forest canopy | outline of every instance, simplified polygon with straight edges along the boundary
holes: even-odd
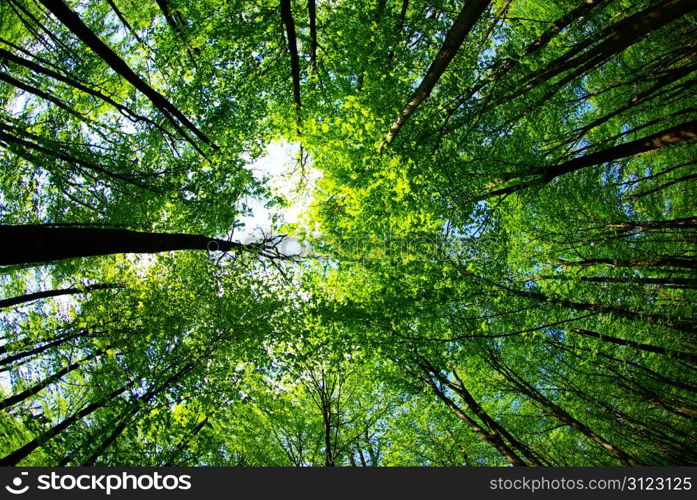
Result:
[[[2,0],[0,12],[0,465],[199,466],[526,466],[697,465],[697,415],[697,203],[697,2],[683,0]]]

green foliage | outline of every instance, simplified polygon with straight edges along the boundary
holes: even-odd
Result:
[[[100,55],[40,2],[0,2],[0,223],[113,228],[235,238],[255,203],[281,214],[293,201],[253,170],[269,144],[283,142],[298,150],[290,165],[293,193],[310,203],[300,218],[276,228],[306,246],[299,258],[284,260],[209,250],[94,256],[1,268],[2,299],[20,299],[0,309],[0,463],[27,465],[149,465],[316,466],[695,465],[696,367],[694,303],[697,296],[696,127],[694,8],[688,1],[524,0],[490,2],[445,70],[391,142],[384,138],[435,60],[464,3],[449,1],[317,1],[317,34],[313,34],[306,2],[291,1],[300,58],[300,78],[293,83],[289,45],[277,1],[65,1],[114,56]],[[139,90],[119,67],[119,60],[144,82]],[[295,84],[301,88],[302,107],[292,98]],[[63,292],[37,298],[29,294],[50,290]]]

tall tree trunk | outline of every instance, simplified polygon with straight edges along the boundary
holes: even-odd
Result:
[[[407,12],[409,5],[409,0],[402,0],[402,3],[400,11],[397,22],[397,27],[396,32],[397,38],[401,35],[403,30]],[[392,63],[395,53],[396,47],[398,42],[395,42],[388,53],[387,58],[390,68],[392,67]]]
[[[516,452],[509,447],[498,434],[488,431],[465,413],[452,399],[447,396],[444,392],[431,378],[430,372],[426,369],[424,374],[421,378],[446,405],[455,415],[468,425],[470,429],[484,441],[494,447],[512,466],[526,466],[525,461],[516,454]]]
[[[154,386],[147,392],[135,400],[126,411],[118,420],[118,423],[109,435],[83,463],[82,466],[92,466],[96,461],[116,440],[124,431],[132,418],[156,396],[171,385],[179,380],[195,366],[193,362],[189,362],[182,367],[160,384]]]
[[[129,118],[145,122],[156,127],[164,133],[168,133],[159,124],[121,104],[117,103],[114,99],[74,79],[14,54],[4,49],[0,48],[0,60],[5,60],[24,67],[38,74],[42,74],[69,85],[81,91],[86,94],[97,98],[107,103]]]
[[[552,414],[555,418],[581,433],[589,439],[599,445],[605,450],[614,458],[626,465],[635,466],[643,465],[629,454],[617,446],[611,443],[600,435],[592,430],[586,425],[575,418],[565,410],[550,400],[539,391],[516,374],[501,361],[492,356],[491,359],[494,368],[500,373],[515,387],[522,393],[538,403]]]
[[[467,36],[475,24],[483,14],[491,0],[470,0],[461,10],[453,25],[447,34],[442,46],[430,66],[421,82],[409,98],[405,106],[394,121],[381,145],[383,147],[392,142],[408,119],[425,99],[430,95],[438,81],[454,57]]]
[[[551,26],[546,30],[533,42],[526,46],[522,53],[529,56],[547,45],[552,38],[572,23],[584,17],[594,8],[603,6],[608,3],[608,0],[584,0],[579,5],[553,22]]]
[[[557,177],[585,168],[602,164],[642,153],[659,149],[697,138],[697,121],[690,121],[633,141],[575,158],[558,165],[542,167],[536,172],[532,171],[530,175],[540,175],[534,179],[495,190],[476,199],[481,200],[496,196],[511,194],[535,185],[545,185]]]
[[[74,12],[61,0],[38,0],[41,4],[117,73],[124,78],[151,101],[166,116],[173,116],[202,141],[216,150],[217,146],[183,114],[180,110],[167,100],[164,96],[154,89],[143,80],[111,49],[92,31],[84,24],[78,15]]]
[[[164,466],[173,466],[178,456],[186,447],[191,440],[207,425],[208,421],[207,415],[203,420],[201,420],[185,438],[183,438],[173,451],[170,457]]]
[[[60,345],[70,340],[86,335],[88,332],[83,330],[76,333],[72,333],[60,336],[41,346],[25,351],[20,352],[10,356],[8,356],[0,360],[0,366],[9,365],[14,362],[39,354],[41,354],[52,348]],[[11,367],[0,369],[0,372],[8,370],[13,367]]]
[[[697,364],[697,355],[679,351],[676,351],[653,345],[615,337],[584,329],[576,328],[571,328],[570,331],[585,336],[599,339],[600,340],[618,345],[630,347],[634,349],[665,355],[669,355],[677,359],[680,359],[688,361],[694,364]]]
[[[625,285],[631,283],[635,283],[648,286],[659,286],[671,288],[697,288],[697,279],[677,277],[642,277],[624,276],[620,277],[610,276],[580,276],[558,275],[542,275],[534,277],[537,280],[550,280],[573,281],[579,281],[597,283],[613,283]]]
[[[53,290],[49,290],[27,294],[6,299],[0,299],[0,309],[1,309],[41,299],[67,295],[80,294],[90,292],[96,290],[103,290],[123,288],[123,285],[117,284],[93,284],[81,288],[75,287]]]
[[[158,192],[152,187],[135,180],[132,176],[111,171],[101,166],[82,159],[62,151],[51,149],[35,142],[20,137],[9,132],[14,128],[0,121],[0,140],[8,144],[14,144],[61,160],[79,167],[83,169],[102,174],[109,179],[118,181],[152,192]],[[36,140],[38,137],[25,131],[26,135]]]
[[[300,66],[297,45],[297,38],[294,19],[293,18],[291,8],[291,0],[281,0],[280,4],[281,18],[285,28],[289,54],[290,58],[293,89],[293,96],[296,113],[296,120],[299,127],[301,120],[301,106],[300,73]]]
[[[311,64],[313,71],[317,71],[317,50],[318,46],[317,37],[316,14],[316,0],[308,0],[309,29],[310,31],[310,56]]]
[[[82,409],[58,423],[48,430],[13,452],[0,459],[0,466],[12,466],[16,465],[34,451],[48,441],[57,436],[73,424],[86,417],[101,408],[107,405],[115,398],[127,390],[130,384],[126,384],[98,400],[86,406]]]
[[[538,466],[543,465],[532,450],[509,433],[505,428],[489,415],[467,389],[464,383],[455,370],[451,370],[457,382],[453,383],[438,370],[424,359],[420,361],[426,366],[421,366],[437,377],[441,382],[455,392],[465,402],[467,406],[484,424],[491,432],[499,435],[504,439],[509,442],[512,447],[520,451],[523,456],[532,464]]]
[[[123,24],[139,43],[143,44],[143,41],[127,20],[126,20],[124,15],[116,5],[113,0],[106,0],[109,5],[122,24]]]
[[[498,285],[502,288],[517,296],[541,302],[545,302],[558,305],[575,310],[609,314],[619,318],[629,319],[635,321],[642,321],[648,324],[661,324],[670,328],[688,333],[692,333],[695,329],[695,324],[689,320],[678,319],[658,314],[644,314],[623,308],[614,306],[587,302],[577,302],[566,299],[551,297],[538,292],[518,290]]]
[[[92,256],[129,253],[154,253],[190,249],[194,250],[223,251],[243,250],[261,253],[259,245],[252,244],[246,245],[235,242],[206,237],[201,235],[170,233],[154,233],[125,230],[93,228],[57,227],[37,225],[19,225],[17,226],[0,226],[0,240],[4,242],[0,250],[0,265],[8,265],[50,262],[63,259]]]
[[[667,267],[691,269],[697,269],[697,259],[673,257],[662,257],[651,259],[611,259],[607,258],[589,259],[578,261],[573,261],[559,260],[560,264],[566,267],[579,266],[584,267],[596,265],[608,265],[614,267]]]
[[[666,0],[657,5],[653,5],[610,26],[597,35],[588,38],[585,43],[575,44],[573,49],[553,61],[544,68],[532,74],[528,82],[519,86],[516,90],[498,101],[498,103],[507,102],[520,96],[539,85],[574,67],[575,71],[565,77],[567,81],[589,70],[635,43],[650,33],[683,16],[697,8],[692,0]],[[600,40],[596,45],[586,51],[581,50],[593,44],[596,40]]]
[[[669,220],[655,221],[639,221],[617,222],[611,222],[606,225],[610,227],[626,230],[637,230],[644,231],[662,229],[697,229],[697,217],[684,217]]]
[[[18,394],[5,398],[0,404],[0,409],[6,410],[8,408],[25,400],[41,391],[41,390],[57,381],[62,377],[71,372],[79,368],[87,362],[90,361],[103,354],[107,350],[100,350],[86,357],[81,360],[74,362],[56,372]]]
[[[77,112],[71,108],[65,103],[59,99],[44,91],[19,80],[6,73],[0,71],[0,82],[4,82],[21,90],[32,94],[54,104],[59,108],[83,122],[90,124],[90,120],[83,115]]]

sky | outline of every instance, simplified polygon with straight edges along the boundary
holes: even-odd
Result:
[[[297,165],[298,144],[281,141],[271,142],[267,147],[266,154],[247,167],[252,171],[255,177],[260,180],[266,179],[265,184],[270,188],[273,195],[282,197],[289,203],[284,207],[266,207],[268,200],[259,198],[248,198],[246,201],[251,211],[250,215],[240,217],[239,222],[243,223],[244,227],[237,230],[233,239],[242,243],[247,243],[260,238],[261,234],[260,230],[267,234],[271,233],[272,228],[285,223],[299,223],[312,200],[312,192],[315,184],[321,173],[313,167],[311,160],[306,163],[306,181],[302,190],[298,191],[297,187],[300,183],[300,170]],[[298,253],[301,249],[300,243],[290,238],[280,250],[286,253]],[[274,225],[272,220],[274,216],[281,217]]]

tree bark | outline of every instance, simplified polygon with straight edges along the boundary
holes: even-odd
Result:
[[[309,29],[310,31],[310,57],[312,69],[315,70],[317,69],[317,50],[318,46],[317,37],[316,14],[316,0],[308,0]]]
[[[470,427],[470,429],[484,441],[496,449],[511,465],[523,467],[527,465],[502,439],[498,434],[488,431],[470,417],[453,401],[452,401],[430,377],[430,371],[424,367],[420,368],[426,372],[422,379],[433,391],[436,396],[443,401],[446,405],[453,413]]]
[[[479,418],[492,433],[499,435],[510,443],[511,446],[521,452],[526,459],[532,464],[536,466],[541,466],[543,465],[531,449],[521,442],[508,432],[501,424],[491,417],[471,394],[467,389],[464,383],[455,370],[451,370],[457,382],[453,383],[438,370],[425,360],[421,361],[426,365],[421,368],[425,368],[438,378],[442,384],[446,385],[456,392],[461,399],[466,403],[468,408]]]
[[[443,43],[422,81],[407,101],[405,106],[396,118],[382,143],[381,148],[392,142],[408,119],[425,99],[430,95],[438,81],[454,57],[467,36],[475,24],[483,14],[491,0],[470,0],[461,10],[453,25],[447,34]]]
[[[635,43],[650,33],[687,14],[696,8],[693,0],[667,0],[657,5],[654,5],[613,24],[594,37],[590,38],[584,43],[575,45],[573,49],[553,61],[544,68],[532,74],[531,80],[497,102],[507,102],[520,96],[537,86],[572,68],[577,68],[568,79],[592,68]],[[601,41],[587,51],[580,50],[590,45],[597,40]]]
[[[537,402],[553,414],[555,418],[581,433],[607,451],[613,457],[626,465],[634,466],[638,466],[642,465],[639,461],[617,446],[611,443],[597,433],[592,430],[586,425],[575,418],[565,410],[551,401],[539,391],[521,378],[499,360],[492,359],[494,368],[498,371],[522,393]]]
[[[170,376],[163,382],[153,387],[146,393],[137,399],[131,404],[129,409],[121,417],[117,425],[109,435],[87,459],[83,462],[82,466],[92,466],[96,461],[116,440],[124,431],[129,423],[129,419],[133,417],[152,399],[191,370],[194,366],[194,362],[189,362],[180,369]]]
[[[123,24],[139,43],[143,44],[143,40],[139,36],[137,33],[126,19],[122,12],[117,7],[113,0],[106,0],[109,5],[122,24]]]
[[[697,355],[673,350],[649,344],[636,342],[631,340],[623,339],[584,329],[572,328],[569,330],[580,335],[599,339],[600,340],[618,345],[627,346],[639,350],[665,355],[669,355],[674,358],[688,361],[697,365]]]
[[[13,452],[0,459],[0,466],[14,466],[46,442],[58,435],[70,426],[108,404],[115,398],[127,390],[130,384],[127,384],[113,391],[99,400],[88,405],[79,411],[68,417],[48,430]]]
[[[299,126],[301,120],[300,116],[302,104],[301,103],[300,78],[300,68],[297,44],[297,38],[294,19],[293,18],[291,8],[291,0],[281,0],[280,4],[281,18],[285,28],[289,54],[290,58],[293,89],[293,97],[295,106],[297,122]]]
[[[154,89],[143,80],[111,49],[92,31],[84,24],[78,15],[74,12],[61,0],[37,0],[63,24],[116,72],[142,93],[166,116],[173,116],[202,141],[213,148],[217,149],[214,143],[185,116],[180,110],[167,100],[164,96]]]
[[[8,365],[16,361],[38,354],[40,354],[52,348],[62,344],[72,339],[83,336],[88,332],[84,331],[80,331],[80,332],[68,334],[61,336],[44,345],[6,357],[0,360],[0,366]],[[1,371],[5,371],[10,368],[0,370]]]
[[[142,189],[153,192],[157,192],[157,190],[149,186],[135,180],[129,175],[113,172],[103,167],[74,156],[66,152],[50,149],[40,144],[18,137],[13,134],[7,132],[13,128],[0,121],[0,140],[8,144],[14,144],[21,147],[42,153],[94,172],[100,173],[113,180],[117,180]],[[40,138],[32,134],[24,133],[35,140]]]
[[[63,75],[57,72],[14,54],[4,49],[0,48],[0,60],[5,60],[24,67],[38,74],[42,74],[69,85],[87,94],[97,98],[109,104],[125,116],[148,123],[165,132],[160,125],[148,118],[115,101],[110,97],[97,90],[91,88],[76,80]]]
[[[0,226],[0,240],[5,242],[0,249],[0,265],[11,265],[49,262],[71,258],[128,253],[155,253],[167,251],[186,250],[230,251],[235,250],[263,251],[259,245],[251,244],[245,245],[235,242],[206,237],[201,235],[170,233],[154,233],[125,230],[94,228],[57,227],[36,225],[19,225],[15,226]]]
[[[81,288],[75,287],[53,290],[49,290],[27,294],[0,300],[0,309],[1,309],[41,299],[67,295],[80,294],[97,290],[117,289],[123,287],[123,285],[117,284],[93,284]]]
[[[191,440],[193,438],[207,425],[208,421],[207,415],[202,421],[198,423],[190,433],[184,438],[180,442],[172,453],[168,461],[163,466],[174,466],[174,462],[180,453],[181,453]]]
[[[41,391],[41,390],[57,381],[62,377],[71,372],[79,368],[88,361],[90,361],[103,354],[106,350],[100,350],[83,359],[72,363],[18,394],[5,398],[0,404],[0,409],[5,410],[10,407],[23,401]]]
[[[639,139],[569,160],[561,164],[543,167],[536,172],[532,171],[531,175],[537,175],[535,179],[523,182],[492,191],[477,200],[481,200],[496,196],[505,195],[517,192],[534,185],[545,185],[557,177],[585,168],[617,160],[642,153],[659,149],[697,138],[697,120],[678,125]]]
[[[579,266],[583,267],[597,265],[608,265],[614,267],[670,267],[690,269],[697,269],[697,259],[670,257],[647,259],[611,259],[607,258],[591,259],[587,259],[580,261],[570,261],[560,260],[560,264],[566,267]]]

